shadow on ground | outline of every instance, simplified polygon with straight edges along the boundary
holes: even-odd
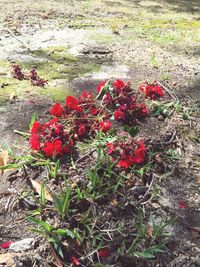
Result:
[[[198,0],[175,0],[177,1],[171,0],[155,0],[157,1],[153,1],[146,7],[152,12],[157,12],[162,11],[163,8],[167,8],[167,9],[176,11],[177,12],[195,12],[200,11],[200,1]],[[141,2],[145,2],[141,0],[134,0],[134,5],[138,6],[139,7],[143,6]],[[133,2],[131,1],[130,1],[131,3]]]

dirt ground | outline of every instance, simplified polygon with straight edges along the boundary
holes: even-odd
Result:
[[[51,104],[56,101],[60,101],[68,94],[78,95],[80,91],[87,89],[94,90],[99,81],[106,79],[120,78],[129,81],[133,81],[136,86],[145,80],[153,81],[158,80],[178,96],[180,101],[196,107],[189,120],[182,120],[178,112],[172,117],[163,121],[153,118],[142,132],[142,136],[161,140],[168,131],[173,131],[176,126],[176,135],[173,142],[177,144],[181,160],[170,163],[165,167],[165,171],[155,184],[156,197],[145,206],[159,218],[175,221],[168,230],[172,235],[167,252],[156,262],[143,262],[137,265],[124,263],[118,266],[154,266],[185,267],[200,266],[200,199],[199,188],[200,146],[199,142],[200,64],[200,15],[200,4],[199,0],[189,1],[184,0],[140,1],[114,0],[100,1],[96,0],[74,1],[47,0],[43,1],[35,0],[9,1],[1,0],[0,5],[1,18],[0,19],[0,110],[1,118],[0,122],[1,136],[0,144],[3,150],[7,144],[20,156],[27,148],[27,142],[13,131],[15,130],[27,132],[29,122],[34,111],[42,121],[48,116],[48,111]],[[18,266],[51,266],[51,255],[47,244],[43,244],[29,229],[30,225],[25,219],[27,212],[24,202],[19,200],[26,191],[30,190],[30,186],[27,182],[24,172],[12,177],[6,172],[0,179],[0,243],[20,240],[27,237],[35,237],[37,245],[30,251],[17,256]],[[35,89],[26,81],[18,82],[10,76],[10,65],[15,62],[19,63],[26,71],[35,66],[43,78],[48,79],[49,83],[46,89]],[[182,202],[186,203],[186,209],[179,208]],[[0,254],[6,253],[4,249],[0,249]],[[41,258],[49,259],[46,264]]]

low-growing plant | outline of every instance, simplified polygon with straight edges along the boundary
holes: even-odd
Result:
[[[67,216],[69,212],[69,208],[70,204],[72,198],[71,191],[70,187],[67,185],[66,178],[65,179],[65,187],[64,191],[62,188],[60,194],[58,195],[53,194],[52,196],[53,200],[53,203],[56,209],[59,213],[61,217],[62,220],[64,220],[66,216]]]

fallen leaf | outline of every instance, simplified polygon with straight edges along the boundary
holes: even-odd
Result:
[[[0,257],[0,265],[2,265],[8,267],[16,267],[16,265],[13,259],[12,258],[12,254],[8,253],[4,254],[1,254]]]
[[[118,205],[118,201],[116,199],[112,199],[111,204],[113,206],[117,206]]]
[[[200,184],[200,175],[198,175],[197,178],[197,183]]]
[[[9,96],[9,101],[12,102],[17,98],[17,96],[15,92],[12,92]]]
[[[194,230],[200,233],[200,227],[190,227],[190,229]]]
[[[147,226],[147,236],[151,238],[153,237],[153,228],[149,223]]]
[[[157,154],[155,157],[155,161],[159,163],[159,164],[163,163],[163,160],[160,154]]]
[[[41,191],[42,185],[38,182],[34,180],[31,179],[31,182],[33,187],[37,193],[41,196]],[[53,202],[53,199],[48,191],[45,189],[45,196],[46,200],[51,201],[49,202]]]

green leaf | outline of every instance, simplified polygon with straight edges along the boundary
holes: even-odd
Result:
[[[53,246],[54,248],[61,257],[62,258],[64,258],[64,256],[61,248],[57,242],[52,244],[54,245]]]
[[[135,136],[137,133],[138,135],[138,133],[140,129],[140,127],[138,126],[134,126],[136,127],[130,127],[128,132],[130,132],[128,133],[132,136]]]
[[[31,120],[29,124],[29,129],[30,131],[33,125],[36,120],[36,113],[34,113],[31,118]]]
[[[57,235],[63,235],[71,237],[73,239],[74,239],[76,235],[70,230],[68,229],[64,229],[58,228],[60,229],[53,230],[52,232]]]
[[[41,213],[41,211],[37,209],[32,211],[31,212],[31,216],[34,216],[42,214]]]
[[[135,252],[134,255],[140,257],[151,259],[155,257],[153,254],[149,253],[144,251],[145,252]]]
[[[48,232],[48,233],[52,231],[53,227],[49,224],[46,222],[36,218],[31,217],[27,217],[27,220],[30,222],[34,223],[38,225],[42,228],[47,232]]]
[[[45,206],[46,202],[46,198],[45,191],[45,187],[43,183],[41,186],[41,193],[40,193],[42,205],[43,203]]]

